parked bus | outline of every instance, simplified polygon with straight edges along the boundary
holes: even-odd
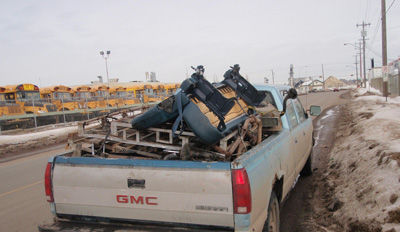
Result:
[[[97,108],[101,108],[115,106],[114,104],[113,106],[109,100],[110,96],[109,89],[111,88],[105,85],[93,85],[90,90],[90,94],[92,99],[95,99],[100,102],[99,103],[97,107]]]
[[[11,118],[14,116],[24,115],[25,113],[20,105],[15,103],[9,102],[6,101],[5,92],[6,89],[4,87],[0,87],[0,118],[5,117],[4,119],[0,119],[1,130],[7,129],[10,128],[24,128],[26,127],[29,120],[28,118]]]
[[[129,105],[140,104],[140,100],[134,96],[132,97],[128,97],[127,92],[127,88],[120,86],[114,86],[109,89],[110,95],[110,101],[113,102],[114,105],[118,106],[125,105]]]
[[[55,104],[47,102],[40,97],[39,87],[35,85],[31,84],[21,84],[17,85],[8,85],[4,87],[5,89],[4,94],[5,100],[11,103],[19,104],[23,111],[27,114],[35,114],[34,117],[39,116],[44,113],[57,112],[57,108]],[[48,115],[48,116],[39,117],[39,119],[37,119],[38,125],[42,125],[49,124],[57,122],[57,117],[53,115],[53,116]]]
[[[79,109],[89,109],[104,108],[108,105],[106,105],[106,101],[96,99],[91,96],[91,87],[84,85],[80,85],[82,86],[78,86],[72,87],[71,91],[73,95],[73,99],[77,101]]]
[[[163,85],[165,86],[166,95],[168,96],[172,96],[175,93],[178,88],[180,88],[180,84],[174,83],[169,83],[171,84],[167,84]]]
[[[151,89],[146,89],[149,91],[145,92],[149,97],[149,102],[156,102],[161,101],[167,98],[167,97],[164,85],[159,83],[155,84],[151,84]]]
[[[18,85],[9,85],[5,86],[5,99],[10,102],[14,103],[19,104],[26,113],[34,113],[39,115],[46,112],[56,112],[57,108],[55,104],[49,103],[44,100],[40,98],[40,92],[38,86],[31,84],[22,84]]]
[[[0,116],[4,116],[21,115],[25,113],[20,105],[18,104],[6,101],[5,92],[6,89],[4,87],[0,87]]]
[[[40,92],[41,98],[47,100],[47,102],[50,102],[56,105],[58,111],[68,111],[75,110],[79,109],[78,104],[72,97],[70,93],[72,89],[72,88],[66,86],[60,85],[53,85],[55,86],[45,87],[40,89]]]
[[[149,98],[147,93],[149,89],[150,90],[152,91],[151,85],[147,84],[139,83],[131,83],[133,84],[129,84],[126,88],[126,91],[128,98],[135,98],[139,99],[141,103],[147,103],[149,102]]]

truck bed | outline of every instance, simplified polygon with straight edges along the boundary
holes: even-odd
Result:
[[[261,231],[267,219],[270,199],[274,197],[279,203],[285,198],[297,176],[311,156],[312,146],[312,122],[305,112],[298,110],[305,119],[300,122],[296,119],[298,115],[291,101],[289,114],[300,124],[290,128],[288,116],[282,112],[284,101],[282,95],[288,88],[263,87],[259,87],[266,93],[267,104],[257,108],[243,121],[216,143],[208,144],[198,139],[188,125],[182,127],[182,131],[176,133],[172,128],[173,122],[167,121],[161,125],[139,130],[133,128],[131,124],[132,119],[143,113],[147,109],[139,108],[117,115],[111,115],[79,124],[78,133],[69,135],[69,145],[74,151],[58,155],[50,159],[46,169],[45,183],[47,196],[53,213],[58,219],[62,219],[60,226],[79,220],[86,222],[100,221],[110,223],[134,224],[134,230],[139,227],[139,231],[150,231],[154,228],[158,231]],[[272,119],[260,124],[265,118]],[[290,94],[284,98],[288,101]],[[42,225],[44,232],[47,227]],[[279,122],[267,124],[272,121]]]

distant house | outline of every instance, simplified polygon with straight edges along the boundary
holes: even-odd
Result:
[[[323,88],[323,82],[319,80],[308,80],[310,81],[303,82],[298,88],[299,92],[302,93],[308,93],[306,92],[313,90],[311,89],[322,90]]]
[[[346,86],[346,84],[342,81],[333,76],[328,77],[325,81],[325,89],[341,88]]]

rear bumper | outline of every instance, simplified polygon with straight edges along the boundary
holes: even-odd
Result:
[[[38,230],[42,232],[65,231],[71,232],[74,231],[138,231],[146,232],[144,231],[153,232],[176,231],[178,232],[183,231],[197,232],[220,231],[234,231],[234,228],[217,227],[213,226],[195,225],[187,224],[167,223],[147,221],[130,221],[114,219],[112,220],[104,218],[94,217],[81,217],[66,215],[59,215],[60,217],[52,224],[39,225]]]

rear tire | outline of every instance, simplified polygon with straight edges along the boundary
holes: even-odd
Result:
[[[279,232],[280,230],[280,208],[278,200],[276,195],[274,191],[272,191],[269,203],[268,210],[268,216],[263,228],[263,232]]]
[[[307,160],[303,168],[300,173],[301,176],[309,176],[313,174],[313,160],[312,162],[313,156],[313,152],[312,149]]]

